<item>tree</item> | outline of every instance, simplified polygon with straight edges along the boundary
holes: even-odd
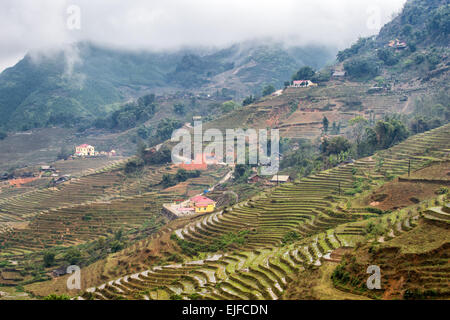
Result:
[[[330,140],[325,140],[323,144],[322,145],[322,152],[326,155],[332,155],[330,154],[338,155],[342,152],[344,152],[348,151],[351,147],[351,143],[345,138],[341,136],[337,137],[335,137]]]
[[[179,169],[176,174],[175,177],[177,181],[182,182],[186,181],[188,179],[188,175],[186,170],[184,169]]]
[[[368,58],[355,58],[344,63],[344,68],[348,75],[355,78],[362,78],[360,79],[368,78],[372,78],[378,75],[379,71],[378,65],[372,60]]]
[[[155,102],[155,94],[150,94],[139,98],[138,101],[138,105],[143,106],[148,106]]]
[[[267,96],[275,92],[276,90],[274,86],[270,84],[271,85],[266,85],[263,90],[262,94],[263,96]]]
[[[293,81],[298,80],[309,80],[314,76],[316,72],[314,71],[312,67],[308,66],[303,66],[298,72],[293,75],[292,79]]]
[[[144,166],[144,163],[142,159],[138,158],[136,159],[132,159],[128,161],[125,165],[125,173],[128,174],[134,173],[138,170],[143,168],[142,167]]]
[[[174,108],[174,113],[180,115],[185,115],[185,106],[183,104],[179,103],[178,103],[174,105],[173,110]]]
[[[246,165],[242,164],[238,164],[235,166],[234,175],[236,180],[238,180],[245,176],[246,173],[248,168]]]
[[[238,105],[233,101],[228,101],[224,103],[223,102],[221,109],[223,113],[228,113],[236,109]]]
[[[328,132],[329,124],[329,119],[328,121],[327,117],[324,116],[322,121],[323,127],[324,132],[326,133]]]
[[[255,102],[256,100],[256,98],[252,95],[249,96],[244,99],[242,104],[244,105],[242,106],[246,106],[251,104]]]
[[[395,144],[400,142],[407,138],[409,134],[407,129],[403,123],[399,120],[394,118],[389,118],[384,121],[378,121],[374,129],[377,136],[378,143],[378,147],[385,149],[389,148]]]
[[[377,57],[381,60],[388,66],[392,66],[398,63],[399,61],[399,59],[393,50],[394,49],[384,48],[383,49],[379,49],[377,52]]]
[[[6,132],[2,131],[0,131],[0,140],[3,140],[8,136]]]
[[[162,179],[161,184],[166,188],[172,186],[173,186],[177,183],[174,180],[172,175],[168,174],[164,174],[162,177]]]
[[[55,261],[55,253],[51,251],[47,251],[45,252],[44,253],[44,258],[43,256],[44,265],[45,267],[49,267],[53,265]]]
[[[354,118],[349,121],[349,125],[351,126],[352,131],[352,135],[355,139],[357,144],[360,144],[364,133],[365,127],[367,126],[368,122],[366,119],[361,116],[359,116]]]
[[[137,150],[136,154],[138,158],[143,160],[145,156],[146,149],[146,145],[142,140],[138,140],[137,146]]]
[[[74,265],[78,264],[80,262],[81,258],[81,253],[79,249],[75,248],[70,248],[66,254],[64,256],[64,260],[68,262],[69,264]]]
[[[73,154],[72,150],[71,150],[66,146],[62,146],[57,156],[57,159],[60,160],[66,160]]]
[[[159,122],[157,128],[156,133],[156,137],[159,141],[163,141],[169,139],[172,135],[173,131],[181,127],[181,122],[172,119],[166,118]]]

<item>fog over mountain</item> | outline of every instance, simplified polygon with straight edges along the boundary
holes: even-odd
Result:
[[[344,48],[361,36],[376,34],[381,26],[403,7],[405,0],[374,0],[370,1],[352,0],[322,0],[318,1],[302,0],[188,0],[134,0],[130,1],[112,0],[60,0],[2,0],[0,4],[0,42],[2,46],[0,53],[0,71],[15,64],[28,52],[42,52],[47,53],[60,49],[73,42],[86,41],[113,48],[136,50],[160,50],[177,49],[181,47],[204,47],[217,46],[222,47],[233,43],[262,38],[279,40],[289,45],[322,44]],[[76,53],[67,51],[73,59],[77,59]]]

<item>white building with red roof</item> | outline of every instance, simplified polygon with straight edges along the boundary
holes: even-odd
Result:
[[[212,212],[215,210],[216,202],[202,195],[198,195],[190,199],[190,206],[194,208],[196,213],[207,213]]]
[[[80,156],[95,156],[95,147],[87,144],[83,144],[78,146],[75,149],[75,155]]]

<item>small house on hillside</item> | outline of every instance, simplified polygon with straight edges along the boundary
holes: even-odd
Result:
[[[283,90],[281,89],[279,90],[278,90],[273,93],[272,92],[272,96],[279,96],[283,94]]]
[[[407,43],[406,42],[402,42],[398,39],[394,39],[396,40],[391,40],[388,45],[389,47],[401,50],[405,49],[407,47]]]
[[[346,76],[346,72],[344,71],[334,71],[332,75],[333,78],[337,79],[341,79],[345,77]]]
[[[54,172],[57,170],[54,167],[46,165],[42,165],[44,166],[41,166],[40,171],[43,172]]]
[[[76,147],[75,155],[80,156],[95,156],[95,147],[87,144],[83,144]]]
[[[292,83],[291,87],[298,88],[304,88],[309,87],[316,86],[318,85],[314,83],[310,80],[296,80]]]
[[[248,183],[256,183],[261,182],[265,180],[264,177],[259,176],[261,175],[256,174],[252,174],[252,176],[251,174],[247,180]]]
[[[274,175],[271,180],[271,182],[276,183],[287,183],[292,181],[292,180],[289,175]]]
[[[216,202],[204,196],[200,195],[194,197],[190,199],[190,206],[195,209],[196,214],[197,213],[207,213],[212,212],[215,210]]]
[[[51,274],[54,277],[60,277],[68,273],[66,272],[67,268],[68,267],[63,266],[59,268],[52,271]]]

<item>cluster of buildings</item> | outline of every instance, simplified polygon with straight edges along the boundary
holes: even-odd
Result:
[[[116,156],[117,154],[115,150],[112,150],[109,152],[102,151],[100,152],[95,151],[95,147],[91,145],[87,144],[83,144],[75,147],[75,156],[82,157],[106,156]]]
[[[173,214],[178,217],[192,214],[197,213],[210,213],[215,211],[216,207],[216,202],[213,200],[203,195],[198,195],[186,200],[176,200],[171,204],[167,204],[163,205],[164,208]]]
[[[258,173],[253,173],[255,174],[250,175],[247,181],[249,184],[258,183],[262,183],[268,185],[281,184],[285,183],[292,182],[291,176],[287,175],[275,175],[269,180],[263,176],[256,174]]]
[[[389,47],[401,50],[407,48],[407,43],[399,40],[400,39],[394,39],[396,40],[391,40],[388,44]]]
[[[314,84],[311,80],[296,80],[292,82],[291,88],[303,88],[319,86],[315,83]]]

